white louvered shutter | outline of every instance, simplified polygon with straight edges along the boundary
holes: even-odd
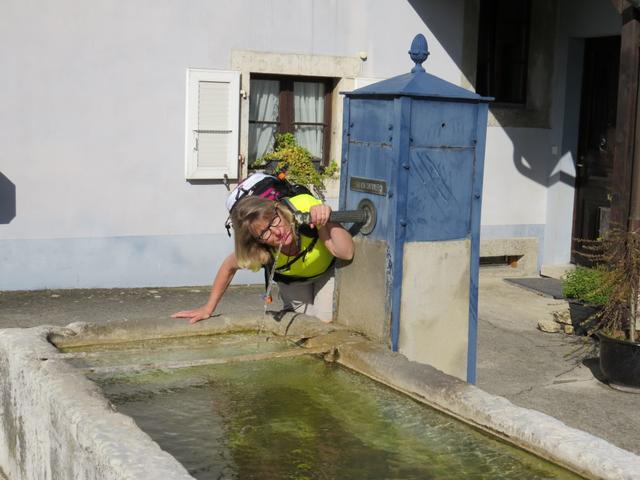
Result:
[[[185,174],[187,179],[222,179],[225,175],[229,178],[237,178],[238,174],[239,114],[240,96],[240,72],[226,71],[189,69],[187,75],[186,169]]]

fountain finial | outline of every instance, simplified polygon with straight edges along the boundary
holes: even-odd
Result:
[[[424,72],[426,70],[422,67],[422,63],[426,60],[429,55],[428,46],[426,38],[421,34],[417,34],[414,38],[411,45],[409,52],[408,52],[412,61],[415,62],[415,66],[412,68],[411,73]]]

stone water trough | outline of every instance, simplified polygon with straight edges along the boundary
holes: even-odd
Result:
[[[559,421],[541,413],[521,408],[428,366],[409,361],[405,357],[338,325],[327,325],[305,316],[286,316],[277,320],[253,314],[245,316],[223,316],[192,326],[169,320],[123,321],[100,325],[73,323],[64,328],[50,326],[0,330],[0,468],[10,480],[33,479],[119,479],[170,478],[176,480],[193,478],[181,463],[161,448],[127,416],[121,413],[106,399],[98,385],[87,377],[87,370],[73,366],[59,348],[150,339],[160,339],[245,331],[263,331],[278,336],[287,336],[302,353],[319,355],[388,386],[465,423],[587,478],[620,479],[638,478],[640,458],[589,434],[568,427]]]

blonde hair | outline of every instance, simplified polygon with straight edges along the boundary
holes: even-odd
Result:
[[[271,248],[257,240],[251,229],[251,224],[258,220],[271,221],[276,210],[288,225],[293,225],[293,214],[277,202],[256,196],[247,196],[236,203],[231,214],[231,220],[234,231],[235,254],[238,265],[242,268],[247,268],[255,271],[272,261]],[[297,235],[293,227],[292,232],[295,241],[297,241]]]

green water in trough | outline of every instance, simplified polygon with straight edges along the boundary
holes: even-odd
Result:
[[[406,396],[336,364],[329,363],[310,355],[294,357],[163,370],[155,369],[142,372],[106,373],[92,376],[119,411],[128,415],[164,449],[176,457],[196,479],[491,479],[574,479],[578,477],[536,457],[477,431]],[[92,356],[70,360],[79,366],[135,363],[142,360],[156,362],[165,359],[201,358],[205,349],[209,355],[243,354],[270,349],[277,351],[292,347],[281,340],[238,335],[215,338],[206,348],[191,340],[173,341],[171,347],[162,348],[147,344],[145,357],[138,349],[93,350]]]

